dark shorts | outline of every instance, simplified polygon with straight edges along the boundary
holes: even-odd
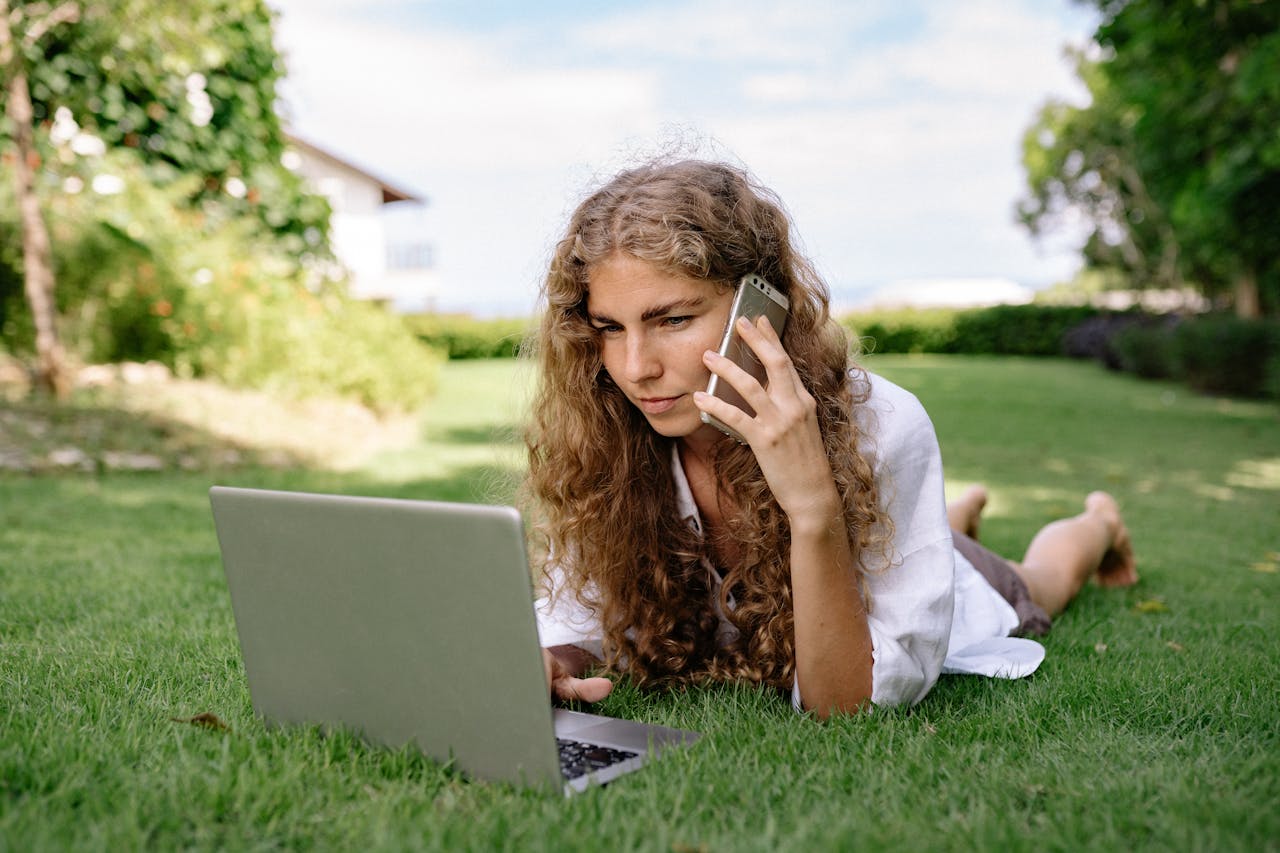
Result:
[[[968,536],[953,531],[954,546],[978,571],[997,592],[1013,607],[1020,621],[1012,636],[1041,636],[1048,632],[1051,620],[1046,611],[1033,601],[1028,588],[1009,561],[989,550]]]

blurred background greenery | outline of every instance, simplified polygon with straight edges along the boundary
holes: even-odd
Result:
[[[8,353],[35,364],[37,387],[66,389],[74,364],[155,360],[179,374],[302,397],[333,393],[379,409],[414,410],[432,393],[439,356],[416,340],[400,319],[377,305],[350,299],[329,249],[329,203],[280,162],[288,144],[276,108],[276,85],[284,70],[272,41],[272,15],[261,0],[116,0],[72,3],[0,3],[0,14],[13,24],[4,40],[7,122],[3,139],[7,171],[18,179],[0,184],[0,340]],[[30,275],[46,273],[33,287],[46,289],[57,316],[52,327],[65,354],[55,363],[48,358]],[[20,166],[30,165],[38,221],[28,214]],[[31,248],[30,231],[47,230],[48,253]],[[23,150],[23,115],[29,115],[29,150]],[[22,110],[23,89],[30,94],[29,114]]]
[[[330,204],[281,162],[289,142],[277,110],[277,85],[286,71],[273,43],[273,14],[263,0],[0,0],[0,40],[6,120],[0,132],[5,179],[0,182],[0,354],[5,374],[65,398],[85,364],[157,361],[179,378],[206,379],[295,399],[337,395],[383,413],[416,411],[430,397],[444,358],[509,357],[517,352],[530,321],[430,315],[401,316],[376,303],[352,298],[330,247]],[[1280,397],[1280,231],[1280,4],[1255,0],[1092,0],[1102,16],[1091,45],[1075,58],[1091,104],[1048,103],[1031,121],[1023,141],[1027,188],[1016,213],[1032,235],[1066,232],[1082,235],[1086,270],[1079,279],[1041,293],[1036,305],[957,310],[878,310],[842,318],[868,351],[1083,356],[1142,376],[1184,379],[1200,390],[1257,397]],[[1168,313],[1104,307],[1109,290],[1138,295],[1152,290],[1187,295]]]

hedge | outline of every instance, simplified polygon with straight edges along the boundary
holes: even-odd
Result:
[[[976,309],[901,309],[889,311],[857,312],[843,317],[842,324],[860,340],[863,351],[879,353],[938,353],[1064,356],[1064,338],[1070,330],[1088,319],[1107,313],[1099,309],[1082,306],[1002,305]]]
[[[405,321],[412,333],[433,349],[446,353],[449,359],[511,358],[518,354],[521,345],[532,327],[532,320],[523,318],[478,319],[465,314],[424,314],[406,316]]]
[[[1178,325],[1172,332],[1173,345],[1182,378],[1192,387],[1205,392],[1248,397],[1280,397],[1280,320],[1250,320],[1224,315],[1207,315]]]
[[[1134,310],[1121,312],[1075,306],[1008,305],[976,309],[906,309],[860,312],[844,316],[841,321],[858,342],[862,351],[872,353],[935,353],[1063,356],[1095,359],[1114,370],[1123,370],[1144,378],[1180,380],[1205,393],[1280,399],[1280,321],[1273,319],[1248,320],[1216,313],[1185,318],[1174,315],[1153,315]]]

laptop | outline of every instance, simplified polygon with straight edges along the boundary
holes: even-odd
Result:
[[[670,748],[694,743],[697,733],[554,708],[550,702],[538,637],[521,516],[511,507],[271,491],[214,486],[210,497],[253,707],[268,725],[311,725],[354,730],[371,742],[396,748],[411,743],[436,760],[451,763],[471,778],[574,791],[616,779]]]

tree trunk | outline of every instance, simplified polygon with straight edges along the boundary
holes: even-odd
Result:
[[[1261,304],[1257,276],[1253,269],[1245,269],[1237,274],[1234,280],[1234,302],[1235,312],[1238,317],[1252,319],[1261,317]]]
[[[0,0],[0,55],[8,54],[7,114],[12,126],[16,150],[14,174],[23,238],[24,287],[35,325],[37,357],[36,384],[61,398],[68,394],[71,384],[64,352],[57,334],[51,245],[35,189],[35,168],[38,158],[34,143],[33,110],[26,76],[22,66],[21,47],[13,37],[9,27],[8,2]]]

